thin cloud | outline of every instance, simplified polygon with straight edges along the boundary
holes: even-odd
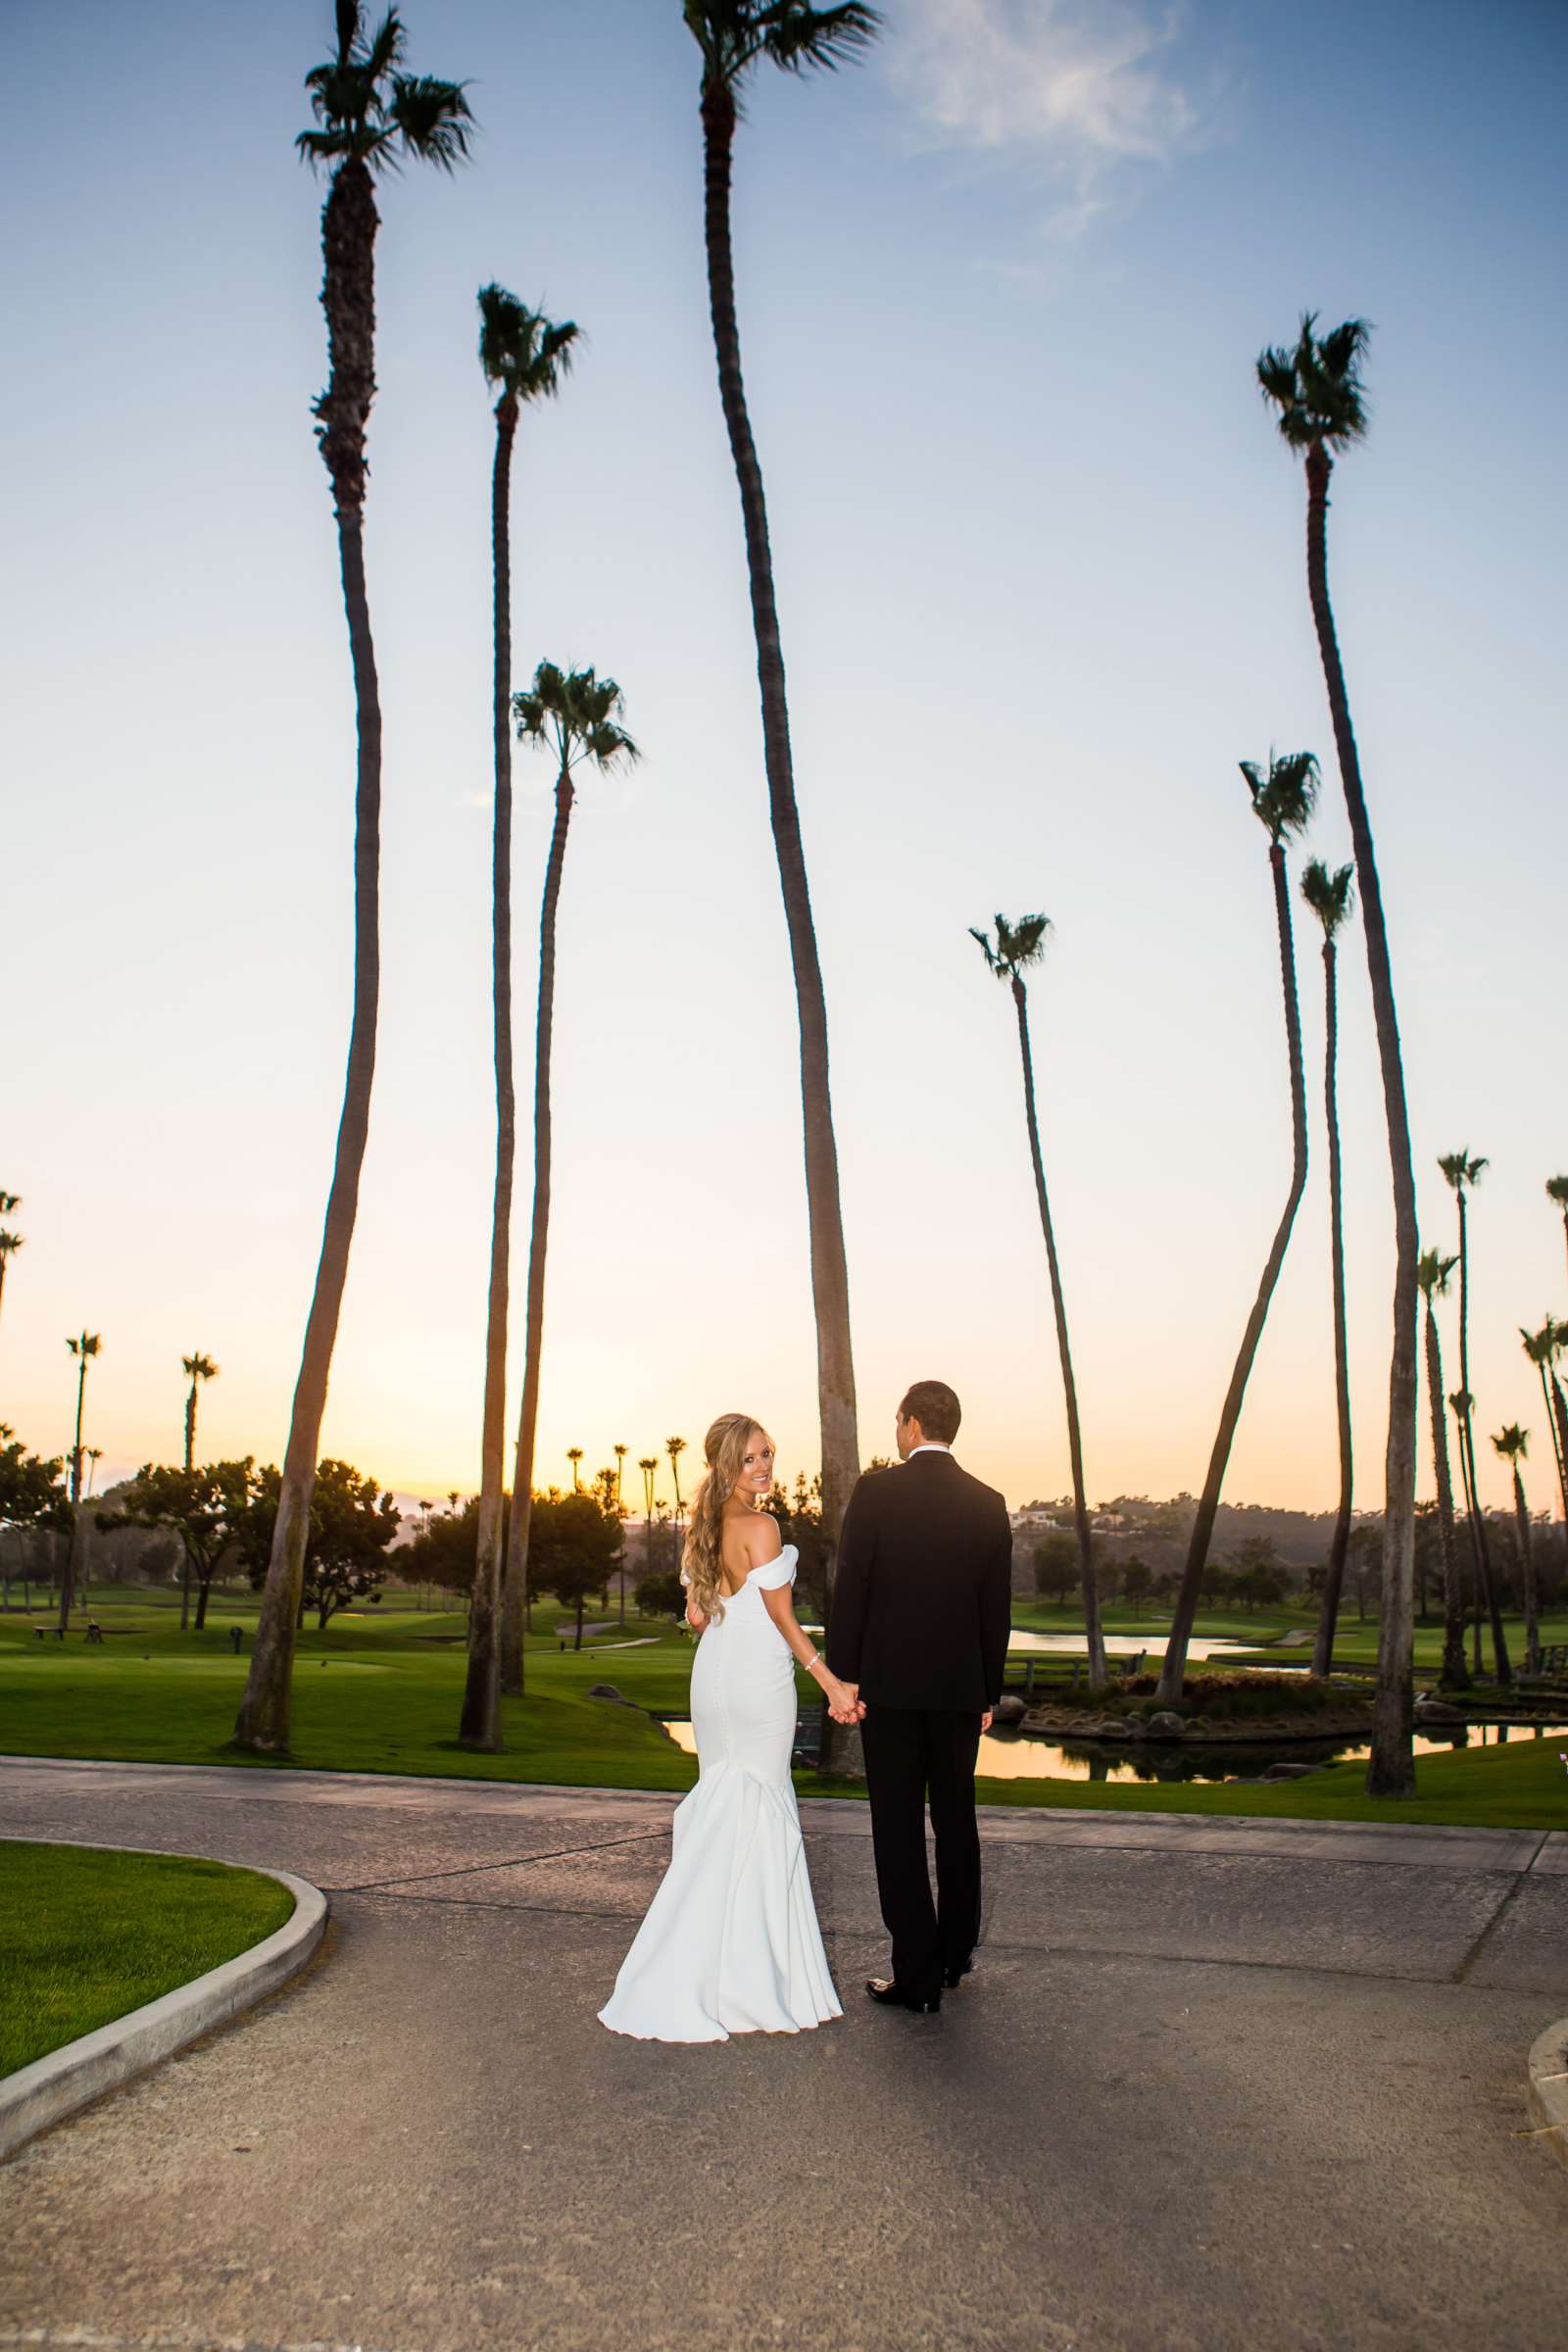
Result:
[[[1152,8],[1143,0],[905,0],[885,54],[891,78],[913,109],[925,144],[1003,155],[1010,151],[1044,166],[1063,189],[1042,225],[1053,238],[1071,242],[1107,212],[1126,204],[1125,168],[1163,163],[1205,142],[1215,113],[1176,72],[1173,53],[1185,24],[1181,7]]]

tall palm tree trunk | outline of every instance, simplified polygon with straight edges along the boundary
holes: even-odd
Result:
[[[1325,938],[1323,949],[1325,975],[1325,1100],[1328,1151],[1331,1231],[1331,1271],[1340,1481],[1339,1499],[1320,1615],[1314,1644],[1312,1672],[1322,1679],[1330,1674],[1351,1522],[1353,1480],[1352,1435],[1349,1393],[1344,1251],[1342,1152],[1337,1108],[1337,952],[1332,938]]]
[[[1543,1360],[1539,1365],[1546,1419],[1558,1479],[1565,1531],[1568,1531],[1568,1411],[1560,1385]]]
[[[59,1626],[67,1629],[86,1533],[81,1510],[82,1446],[84,1411],[84,1393],[87,1362],[85,1356],[78,1368],[78,1396],[75,1420],[75,1437],[72,1459],[70,1519],[66,1556],[60,1587]]]
[[[194,1378],[186,1401],[184,1417],[184,1467],[187,1474],[193,1470],[194,1446],[197,1400],[197,1385]]]
[[[1430,1402],[1434,1466],[1444,1571],[1444,1646],[1441,1682],[1444,1688],[1466,1689],[1471,1679],[1464,1660],[1464,1603],[1455,1535],[1450,1470],[1447,1450],[1440,1340],[1435,1314],[1429,1298],[1425,1318],[1425,1350]]]
[[[1293,1128],[1293,1169],[1291,1186],[1234,1368],[1189,1544],[1158,1689],[1159,1705],[1173,1708],[1182,1697],[1187,1654],[1223,1481],[1247,1387],[1306,1180],[1307,1137],[1303,1058],[1285,854],[1277,842],[1270,847],[1290,1069]]]
[[[266,1752],[287,1749],[290,1724],[290,1682],[321,1423],[357,1209],[374,1068],[379,983],[379,831],[382,725],[364,563],[364,429],[373,392],[373,248],[377,220],[369,172],[353,158],[337,169],[323,210],[324,284],[331,366],[328,388],[317,405],[321,452],[333,480],[341,573],[353,669],[358,737],[354,868],[354,966],[352,1022],[333,1174],[292,1411],[270,1553],[247,1682],[235,1728],[236,1743]]]
[[[1306,452],[1308,586],[1355,858],[1384,1094],[1395,1211],[1396,1243],[1378,1673],[1372,1743],[1366,1783],[1368,1793],[1383,1796],[1413,1796],[1413,1594],[1418,1228],[1406,1096],[1381,885],[1328,590],[1326,524],[1332,459],[1319,443]]]
[[[1458,1449],[1462,1490],[1466,1511],[1472,1562],[1473,1673],[1480,1680],[1484,1670],[1483,1647],[1484,1586],[1481,1555],[1477,1544],[1474,1524],[1476,1505],[1464,1445],[1462,1415],[1456,1412],[1459,1434]]]
[[[462,1745],[492,1751],[501,1747],[501,1642],[506,1365],[510,1279],[510,1240],[515,1135],[511,993],[512,755],[510,572],[510,478],[517,412],[515,396],[506,392],[498,403],[492,489],[493,628],[493,745],[495,791],[493,837],[493,1031],[497,1130],[487,1323],[480,1490],[475,1575],[468,1626],[467,1670],[459,1738]],[[516,1671],[521,1674],[520,1626]]]
[[[564,855],[574,794],[568,766],[563,765],[556,791],[556,811],[541,907],[534,1096],[534,1187],[525,1316],[524,1366],[508,1537],[503,1603],[503,1689],[510,1694],[520,1694],[524,1687],[523,1642],[533,1474],[539,1395],[551,1182],[551,1109],[550,1065],[556,968],[556,929]]]
[[[740,492],[756,639],[770,813],[791,952],[798,1006],[811,1277],[817,1343],[822,1482],[822,1530],[826,1543],[825,1612],[831,1614],[832,1559],[844,1508],[858,1469],[857,1411],[838,1167],[831,1106],[825,1004],[795,796],[786,691],[762,479],[746,405],[735,302],[730,223],[730,190],[735,103],[727,87],[706,90],[702,103],[706,176],[706,240],[711,318],[722,408]]]
[[[1067,1421],[1075,1518],[1084,1604],[1090,1687],[1102,1687],[1108,1678],[1083,1470],[1080,1421],[1059,1269],[1040,1143],[1024,983],[1015,973],[1011,983],[1018,1027],[1028,1137],[1042,1229],[1047,1250]]]
[[[1459,1305],[1460,1384],[1464,1403],[1460,1416],[1460,1444],[1465,1458],[1467,1485],[1471,1500],[1471,1533],[1476,1565],[1478,1591],[1488,1614],[1492,1634],[1495,1680],[1500,1689],[1511,1686],[1512,1674],[1492,1565],[1488,1525],[1480,1500],[1474,1438],[1474,1407],[1469,1378],[1468,1340],[1468,1229],[1465,1194],[1461,1186],[1458,1193],[1460,1300]]]
[[[1539,1611],[1532,1524],[1519,1469],[1515,1462],[1512,1477],[1516,1526],[1519,1544],[1526,1653],[1525,1672],[1533,1674],[1540,1672]]]

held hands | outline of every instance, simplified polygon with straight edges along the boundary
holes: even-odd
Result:
[[[993,1721],[993,1710],[988,1708],[981,1714],[980,1729],[982,1736],[991,1730]]]
[[[685,1613],[687,1624],[699,1635],[705,1632],[709,1623],[709,1619],[698,1606],[694,1600],[688,1600]]]
[[[844,1683],[831,1676],[824,1686],[830,1717],[835,1722],[847,1728],[855,1726],[863,1721],[866,1711],[865,1703],[859,1699],[858,1685]]]

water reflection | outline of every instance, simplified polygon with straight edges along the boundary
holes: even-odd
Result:
[[[1352,1763],[1367,1759],[1370,1746],[1358,1740],[1279,1740],[1217,1745],[1107,1742],[1046,1738],[1023,1732],[999,1731],[981,1737],[977,1776],[997,1780],[1046,1780],[1115,1784],[1161,1783],[1216,1784],[1235,1779],[1255,1779],[1277,1762]],[[1494,1746],[1529,1739],[1568,1739],[1568,1725],[1463,1724],[1413,1738],[1416,1755],[1451,1752],[1454,1748]],[[814,1762],[817,1720],[814,1709],[803,1716],[793,1760],[799,1765]],[[696,1755],[695,1736],[689,1720],[666,1717],[663,1728],[685,1753]]]

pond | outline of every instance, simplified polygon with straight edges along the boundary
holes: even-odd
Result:
[[[981,1777],[1005,1780],[1036,1779],[1100,1783],[1214,1783],[1259,1777],[1272,1763],[1298,1762],[1320,1765],[1364,1761],[1370,1752],[1366,1743],[1353,1739],[1290,1740],[1213,1745],[1139,1742],[1114,1743],[1043,1737],[1025,1732],[1002,1731],[982,1736],[976,1772]],[[1531,1725],[1496,1723],[1453,1727],[1448,1731],[1415,1736],[1415,1754],[1446,1752],[1454,1748],[1497,1745],[1531,1738],[1568,1740],[1568,1724]],[[814,1708],[802,1715],[793,1758],[797,1765],[815,1762],[817,1716]],[[664,1718],[663,1729],[685,1753],[696,1754],[695,1737],[689,1719]]]

